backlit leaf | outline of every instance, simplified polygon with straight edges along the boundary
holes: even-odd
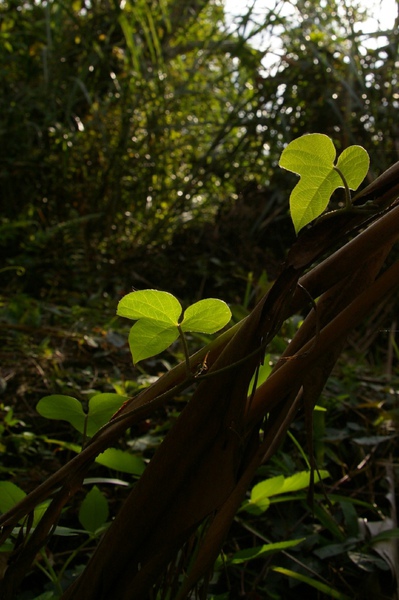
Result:
[[[345,186],[342,179],[334,166],[336,151],[332,141],[329,137],[323,134],[307,134],[291,142],[282,153],[279,162],[280,167],[300,175],[300,180],[293,190],[290,197],[290,210],[295,229],[297,233],[306,225],[322,214],[326,208],[334,191]],[[345,177],[348,187],[356,190],[367,173],[369,165],[369,158],[367,152],[361,146],[352,146],[344,151],[339,158],[337,166]]]
[[[141,290],[127,295],[118,304],[117,315],[137,321],[130,331],[129,338],[129,343],[134,363],[158,354],[170,346],[179,336],[181,332],[195,332],[209,334],[215,333],[227,324],[231,318],[231,311],[224,301],[216,299],[204,299],[188,307],[184,314],[180,302],[170,293],[154,290]]]
[[[183,331],[204,333],[211,334],[219,330],[227,324],[231,318],[231,312],[227,304],[223,301],[218,299],[208,298],[197,302],[188,307],[185,312],[181,326]]]
[[[293,492],[304,489],[308,487],[310,483],[310,471],[302,471],[284,479],[283,487],[281,492],[284,493]],[[314,481],[315,483],[330,476],[328,471],[324,470],[314,471]]]
[[[134,320],[138,320],[142,318],[150,319],[165,324],[165,326],[172,325],[177,326],[178,322],[182,312],[182,308],[178,300],[171,294],[167,292],[154,290],[141,290],[129,294],[123,297],[118,304],[117,311],[117,315]]]
[[[274,543],[267,544],[239,551],[233,555],[229,561],[228,559],[228,564],[241,564],[261,557],[267,555],[278,552],[297,545],[302,542],[306,538],[297,539]]]
[[[250,499],[251,497],[251,503],[257,504],[264,498],[268,498],[281,492],[283,488],[284,482],[284,475],[279,475],[263,481],[255,485],[252,489]]]
[[[313,578],[304,575],[295,571],[290,570],[283,567],[274,566],[270,568],[274,571],[280,573],[299,581],[304,583],[316,589],[329,598],[333,598],[337,600],[350,600],[350,598],[342,592],[333,588],[329,585],[323,583]]]
[[[178,330],[176,326],[167,326],[163,323],[146,319],[141,319],[132,326],[129,335],[129,344],[134,364],[142,360],[158,354],[167,348],[178,338],[179,334]]]
[[[260,514],[269,508],[270,504],[270,498],[274,496],[293,492],[307,488],[310,483],[310,471],[303,471],[286,478],[282,475],[280,475],[264,480],[255,485],[251,490],[250,499],[244,502],[240,509],[253,514]],[[314,473],[314,479],[315,483],[329,476],[328,471],[322,470]]]
[[[339,157],[336,165],[343,174],[350,189],[356,190],[362,182],[367,174],[370,160],[367,152],[363,147],[356,145],[346,148]]]

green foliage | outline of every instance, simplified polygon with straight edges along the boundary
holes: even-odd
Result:
[[[281,567],[273,567],[273,570],[277,573],[281,573],[289,577],[302,582],[324,594],[329,598],[333,598],[337,600],[350,600],[349,596],[335,589],[329,585],[325,584],[310,577],[296,572],[292,570]]]
[[[0,512],[3,513],[8,511],[17,503],[25,498],[26,494],[20,487],[10,481],[0,481]],[[40,520],[49,504],[48,501],[37,506],[34,511],[32,521],[32,525],[35,526]],[[7,546],[3,549],[9,549]]]
[[[260,365],[253,377],[250,383],[249,388],[249,393],[252,393],[254,386],[258,387],[266,381],[272,371],[272,365],[271,358],[270,354],[266,354],[264,359],[263,364]]]
[[[270,498],[273,497],[291,493],[300,490],[306,489],[309,487],[311,475],[310,471],[302,471],[288,477],[281,475],[259,482],[252,488],[249,499],[243,503],[240,510],[253,514],[258,515],[268,509],[270,505]],[[323,470],[314,473],[314,480],[317,482],[330,476],[328,471]],[[285,501],[283,497],[278,500]]]
[[[86,539],[77,549],[68,556],[58,574],[44,552],[40,552],[37,558],[37,565],[54,587],[54,591],[50,591],[39,595],[29,596],[36,599],[41,598],[57,600],[62,593],[62,581],[66,570],[71,563],[85,547],[89,543],[100,536],[106,527],[109,516],[109,508],[108,501],[96,484],[86,495],[80,506],[78,513],[78,518],[83,530],[70,527],[57,526],[54,531],[55,535],[63,537],[75,537],[84,535]],[[26,496],[25,492],[13,483],[2,481],[0,485],[0,512],[5,512],[13,507]],[[32,522],[33,530],[38,523],[49,503],[40,505],[35,509]],[[14,535],[18,535],[18,531],[14,531],[9,541],[1,547],[1,551],[12,551]],[[24,528],[27,523],[23,523]]]
[[[297,233],[305,226],[323,213],[327,206],[334,191],[342,186],[347,192],[348,188],[356,190],[365,177],[369,167],[369,157],[367,151],[359,146],[350,146],[343,151],[335,165],[336,152],[332,140],[323,134],[307,134],[293,141],[282,152],[279,163],[280,167],[300,175],[301,179],[290,195],[290,204],[291,216]],[[346,198],[346,207],[350,209],[350,198]]]
[[[360,471],[354,482],[353,498],[345,498],[329,494],[332,506],[328,506],[321,494],[316,494],[315,514],[311,515],[305,501],[309,473],[300,467],[303,457],[290,447],[288,455],[284,446],[269,469],[259,474],[259,481],[254,485],[246,502],[242,505],[235,528],[240,527],[239,538],[227,542],[223,562],[228,568],[232,582],[236,576],[250,586],[254,576],[250,564],[255,560],[272,561],[267,584],[270,592],[288,593],[287,578],[291,578],[290,572],[297,572],[303,585],[309,586],[307,566],[316,565],[319,578],[311,577],[312,586],[319,590],[330,569],[341,568],[340,575],[350,583],[352,577],[357,577],[366,564],[372,574],[378,574],[385,566],[377,561],[373,547],[378,543],[379,536],[368,537],[359,530],[358,522],[364,515],[379,520],[380,514],[372,504],[358,499],[359,478],[364,476]],[[395,418],[393,410],[396,400],[392,385],[383,381],[374,384],[367,411],[370,416],[369,422],[355,423],[360,396],[364,404],[368,391],[367,379],[377,380],[376,373],[363,372],[364,364],[358,360],[352,364],[345,358],[341,379],[332,379],[323,400],[324,410],[322,414],[325,423],[318,439],[318,461],[323,479],[326,474],[326,466],[335,481],[347,464],[353,467],[365,457],[361,449],[378,442],[378,449],[390,442],[386,435],[381,435],[386,423]],[[105,499],[113,496],[102,491],[105,478],[99,478],[81,503],[77,513],[82,530],[68,524],[56,528],[56,535],[78,540],[81,535],[85,541],[99,536],[110,519],[112,505]],[[56,395],[46,408],[58,419],[64,419],[82,434],[86,418],[88,432],[94,433],[106,418],[101,409],[110,404],[110,416],[118,409],[124,398],[116,395],[96,394],[89,400],[87,410],[74,398],[63,405],[64,396]],[[115,448],[111,448],[98,457],[97,465],[138,476],[143,472],[146,463],[137,455]],[[269,376],[270,366],[297,330],[298,318],[293,318],[275,339],[265,360],[265,377]],[[25,497],[25,492],[10,482],[1,482],[0,499],[10,499],[0,506],[2,512]],[[5,442],[17,439],[12,429],[21,428],[28,433],[26,425],[20,423],[11,410],[4,414]],[[57,575],[48,570],[50,580],[57,586],[62,579],[64,571],[77,554],[73,551],[69,551],[68,558],[58,558]],[[39,442],[41,437],[32,435],[28,453],[25,449],[25,461],[32,454],[32,460],[37,462],[37,454],[32,453],[34,441]],[[329,593],[343,598],[341,584],[336,580],[329,587]],[[377,404],[386,406],[385,417],[378,424],[373,414],[381,416],[381,411],[374,408]],[[295,561],[300,561],[299,573],[287,556],[290,551]],[[151,314],[152,308],[143,303],[141,311]],[[89,425],[98,409],[101,418]],[[138,445],[149,442],[145,437],[134,442]],[[384,531],[380,536],[389,541],[390,532]],[[52,440],[60,450],[64,447],[60,441]],[[14,537],[2,549],[11,549]],[[178,314],[176,303],[172,301],[170,305]],[[170,425],[169,420],[162,428],[163,433]],[[270,539],[264,540],[264,531],[268,532]],[[298,438],[303,434],[300,429],[295,432]],[[221,577],[225,567],[216,573]],[[77,553],[81,542],[76,542]],[[242,315],[247,314],[242,306]]]
[[[18,486],[11,482],[5,481],[0,481],[0,511],[4,513],[12,507],[19,501],[24,498],[26,494]]]
[[[153,290],[143,290],[130,293],[118,303],[117,315],[138,321],[131,328],[129,336],[129,343],[134,363],[159,353],[169,347],[178,337],[190,332],[213,334],[225,326],[231,320],[231,312],[226,303],[218,299],[204,299],[188,307],[184,312],[178,300],[171,293]]]
[[[241,564],[253,560],[294,547],[301,543],[305,539],[303,538],[268,544],[243,550],[236,553],[229,559],[228,564],[235,565]]]
[[[266,480],[262,471],[258,473],[260,481],[254,485],[247,500],[241,506],[237,522],[244,532],[251,532],[251,539],[245,538],[227,551],[225,563],[233,572],[252,561],[273,561],[272,576],[277,576],[291,577],[292,570],[283,565],[288,551],[303,554],[303,570],[316,559],[320,574],[329,567],[331,561],[342,562],[350,575],[360,568],[375,573],[388,569],[385,559],[373,555],[380,540],[396,539],[397,531],[379,536],[367,535],[359,526],[361,511],[368,510],[374,517],[377,513],[374,505],[329,494],[330,505],[320,493],[315,495],[317,503],[311,516],[306,505],[304,491],[310,483],[310,472],[302,470],[301,461],[308,463],[300,443],[295,441],[302,433],[287,436],[296,443],[290,452],[299,454],[286,470],[284,451],[280,453],[278,473],[269,473]],[[186,362],[189,366],[186,333],[212,334],[227,324],[231,317],[230,308],[221,300],[209,299],[196,302],[184,311],[179,301],[171,294],[154,290],[129,293],[118,303],[118,315],[136,321],[129,334],[129,341],[135,363],[163,351],[180,336],[185,352]],[[331,140],[323,135],[314,134],[295,141],[283,152],[281,166],[298,172],[309,190],[314,178],[314,170],[318,170],[319,196],[326,192],[327,201],[335,187],[357,187],[368,162],[365,150],[352,146],[342,153],[335,166],[335,150]],[[41,399],[37,406],[38,413],[51,420],[65,420],[83,436],[83,444],[111,419],[128,397],[121,394],[92,394],[86,407],[74,397],[57,393]],[[84,536],[83,546],[100,535],[110,520],[110,506],[104,493],[95,485],[80,504],[78,518],[83,530],[72,527],[57,527],[56,535]],[[326,422],[332,419],[328,408],[322,406],[322,418],[316,419],[317,462],[327,468],[315,473],[315,481],[326,478],[335,467],[346,468],[342,451],[330,448]],[[294,316],[285,323],[282,332],[273,339],[263,365],[258,368],[249,388],[249,394],[270,375],[273,362],[296,332],[303,317]],[[143,473],[147,463],[140,457],[120,448],[109,448],[96,458],[97,465],[138,477]],[[28,318],[33,311],[35,326],[40,326],[47,312],[41,303],[20,294],[4,314],[7,323],[32,328],[32,321]],[[384,444],[394,437],[375,432],[373,426],[370,433],[356,428],[356,436],[348,434],[349,439],[360,446]],[[7,510],[24,497],[26,493],[7,481],[1,488],[4,493],[0,510]],[[298,581],[339,598],[345,598],[340,591],[323,583],[322,576],[310,585],[308,577],[301,572],[296,577]],[[37,443],[56,444],[59,449],[81,451],[76,444],[31,434],[30,449]],[[48,566],[48,576],[57,588],[69,563],[76,557],[78,550],[73,550],[57,573]],[[0,433],[7,437],[11,428],[20,424],[9,410]],[[289,516],[280,519],[276,507],[283,504],[290,506]],[[236,307],[236,315],[246,316],[250,293],[245,296],[245,306]],[[39,505],[34,514],[32,524],[36,524],[48,505]],[[272,531],[272,541],[266,540],[254,525]],[[173,417],[158,429],[161,434],[170,427],[175,413],[171,410]],[[239,574],[250,582],[253,577],[250,570]],[[51,356],[47,341],[43,346],[43,355]],[[12,535],[3,549],[9,550],[14,539]],[[289,534],[281,524],[285,518],[288,522]],[[298,213],[310,211],[307,205],[299,208]],[[347,435],[346,428],[341,426],[339,435]],[[93,347],[97,347],[95,339],[90,338]],[[75,307],[75,316],[83,314]],[[126,389],[120,384],[113,389]],[[315,212],[320,215],[320,205]],[[293,193],[293,204],[297,201]]]
[[[139,2],[118,4],[68,2],[2,2],[0,68],[4,84],[0,101],[0,171],[4,209],[0,243],[8,269],[20,268],[25,277],[16,279],[10,269],[3,276],[3,287],[27,288],[36,298],[20,293],[2,302],[1,320],[8,338],[2,349],[12,355],[13,364],[2,369],[0,446],[3,475],[38,480],[53,463],[80,449],[74,442],[59,440],[57,420],[64,420],[83,436],[92,437],[128,397],[159,375],[156,361],[127,373],[123,352],[116,353],[111,330],[100,333],[93,309],[95,298],[85,298],[86,306],[70,291],[113,289],[143,281],[192,298],[210,279],[239,303],[238,281],[265,268],[264,248],[285,252],[283,227],[290,182],[275,167],[284,148],[285,159],[297,143],[299,165],[281,165],[303,176],[292,196],[291,210],[297,232],[324,211],[335,188],[345,185],[357,190],[366,159],[358,153],[359,143],[368,148],[376,174],[397,160],[397,23],[383,36],[363,33],[359,9],[337,2],[297,1],[294,14],[290,1],[268,9],[262,21],[254,10],[237,20],[235,28],[226,29],[220,3]],[[263,473],[240,512],[240,534],[226,545],[228,568],[239,569],[239,590],[259,582],[259,594],[288,598],[299,595],[281,577],[294,579],[330,597],[345,598],[344,594],[322,583],[323,577],[345,590],[356,589],[365,570],[377,577],[385,565],[368,542],[378,542],[378,536],[362,535],[358,525],[363,519],[383,521],[386,508],[384,478],[368,459],[370,455],[386,460],[395,450],[392,432],[398,424],[396,384],[382,379],[378,370],[365,368],[363,355],[340,366],[339,375],[327,393],[325,414],[315,416],[316,462],[340,482],[343,473],[350,473],[351,499],[331,498],[331,507],[318,495],[314,516],[309,513],[302,494],[283,487],[292,480],[308,481],[295,449],[281,449],[270,473]],[[128,336],[135,363],[162,351],[186,332],[214,333],[229,316],[224,304],[195,304],[184,311],[176,299],[164,308],[165,295],[159,306],[144,303],[139,317]],[[83,530],[57,527],[56,532],[93,541],[109,520],[107,497],[96,485],[85,497],[78,513]],[[43,552],[36,563],[58,591],[39,594],[42,599],[61,595],[61,581],[68,566],[78,560],[84,545],[75,550]],[[139,476],[145,468],[144,459],[125,450],[110,448],[96,459],[99,466]],[[293,547],[305,537],[294,557],[274,555],[267,592],[245,562]],[[25,411],[44,387],[61,391],[39,401],[38,412],[49,420],[43,434],[32,433]],[[180,399],[167,408],[167,422],[142,425],[159,429],[155,435],[132,432],[149,452],[174,421]],[[322,131],[323,141],[302,172],[301,136],[308,131]],[[275,340],[256,381],[258,385],[270,375],[270,364],[292,336],[287,328]],[[0,482],[0,510],[7,510],[26,494],[11,482]],[[250,43],[257,33],[281,41],[281,50],[255,50]],[[397,353],[397,345],[379,337],[371,365],[387,361],[388,347]],[[96,379],[96,389],[114,389],[121,393],[92,395],[86,407],[70,394],[86,393]],[[192,260],[191,225],[206,243],[204,256]],[[306,169],[314,164],[322,178],[316,182]],[[235,308],[237,314],[246,315],[247,299]],[[82,321],[94,322],[91,331],[82,330]],[[317,577],[305,575],[316,564]],[[203,228],[216,218],[218,227]],[[341,153],[336,164],[333,144]],[[264,540],[264,531],[270,532],[271,543]],[[35,524],[44,507],[35,510]],[[58,306],[44,303],[52,296]],[[280,501],[289,502],[284,512]]]
[[[80,507],[78,515],[80,523],[84,528],[87,531],[94,534],[105,525],[109,516],[109,512],[108,503],[105,497],[96,485],[87,493]]]
[[[108,448],[95,459],[97,463],[119,472],[126,473],[139,477],[144,471],[145,467],[145,463],[142,458],[131,453],[130,452],[115,448]]]
[[[81,403],[75,398],[63,395],[52,395],[44,397],[37,404],[36,409],[41,416],[49,419],[64,420],[70,423],[78,432],[91,437],[105,424],[127,399],[127,398],[118,394],[106,393],[93,395],[88,402],[88,410],[86,414]]]
[[[64,420],[71,424],[79,433],[83,434],[83,439],[93,437],[102,426],[106,424],[119,409],[127,398],[118,394],[107,393],[93,395],[88,402],[88,413],[84,411],[81,402],[72,397],[63,395],[52,395],[44,397],[38,402],[36,409],[39,414],[47,419]],[[109,448],[96,457],[96,463],[117,471],[130,474],[139,477],[145,469],[145,463],[142,458],[133,454],[128,451],[115,448]],[[79,452],[78,446],[69,443],[69,449]]]
[[[100,275],[117,280],[117,266],[133,261],[138,276],[145,276],[154,252],[158,257],[194,223],[201,233],[203,224],[241,206],[252,208],[255,194],[264,198],[245,238],[245,227],[237,228],[244,245],[280,247],[288,185],[274,168],[285,144],[309,131],[319,131],[331,137],[340,151],[352,144],[361,144],[368,148],[377,172],[396,160],[395,138],[396,114],[397,51],[395,27],[383,37],[366,36],[358,26],[365,16],[360,10],[334,2],[326,8],[315,2],[300,3],[294,14],[288,1],[267,9],[260,22],[252,10],[227,28],[222,6],[217,2],[197,3],[186,12],[174,0],[103,5],[99,2],[83,9],[80,2],[23,2],[1,4],[2,44],[0,54],[3,90],[0,106],[2,118],[0,156],[5,211],[1,225],[8,266],[21,265],[27,273],[17,284],[37,294],[54,289],[67,278],[77,290]],[[224,260],[229,253],[234,264],[246,251],[238,243],[233,221],[220,229],[219,242],[212,251]],[[150,269],[154,285],[170,289],[170,271],[154,261]],[[256,34],[281,44],[281,50],[254,48]],[[269,227],[272,213],[280,216],[278,227]]]

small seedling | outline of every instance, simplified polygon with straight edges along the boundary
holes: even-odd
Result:
[[[101,393],[91,397],[88,404],[88,412],[84,411],[82,404],[79,400],[71,396],[63,395],[51,395],[43,397],[37,404],[36,409],[41,416],[49,419],[64,420],[70,423],[84,438],[93,436],[113,415],[127,399],[127,397],[114,393]]]
[[[134,364],[142,360],[158,354],[167,348],[179,337],[182,341],[186,364],[189,369],[189,355],[185,335],[188,332],[212,334],[224,327],[231,320],[231,311],[224,301],[212,298],[201,300],[191,305],[184,312],[180,303],[175,296],[167,292],[154,290],[134,291],[122,298],[118,305],[117,315],[137,321],[131,328],[129,336],[129,342]]]
[[[350,189],[356,190],[364,179],[369,167],[369,155],[363,147],[355,145],[349,147],[342,152],[335,165],[336,150],[332,141],[329,137],[323,134],[308,134],[292,141],[282,152],[279,163],[280,167],[300,175],[300,180],[293,190],[290,196],[290,206],[291,216],[296,233],[323,213],[327,207],[333,192],[340,187],[345,189],[345,210],[352,209]]]

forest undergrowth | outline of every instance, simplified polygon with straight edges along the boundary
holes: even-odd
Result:
[[[351,335],[320,400],[319,410],[314,413],[314,451],[318,467],[330,475],[317,490],[317,509],[308,507],[305,489],[269,496],[270,507],[260,514],[238,513],[224,548],[224,558],[214,575],[214,598],[238,598],[256,589],[260,598],[267,573],[267,598],[294,597],[304,586],[318,597],[324,592],[310,586],[307,577],[334,590],[342,599],[362,582],[363,598],[390,598],[395,575],[396,545],[394,512],[395,484],[397,477],[398,401],[399,380],[397,372],[398,349],[395,340],[394,299],[388,299],[357,332]],[[0,328],[3,342],[1,353],[1,431],[0,444],[3,476],[29,492],[74,455],[71,446],[80,438],[66,422],[43,419],[34,408],[41,397],[51,394],[65,394],[78,397],[84,404],[96,393],[114,392],[128,396],[134,395],[182,359],[181,350],[176,345],[158,357],[133,366],[127,342],[128,324],[115,316],[115,299],[92,297],[83,308],[71,303],[66,291],[47,303],[22,294],[3,299]],[[275,457],[258,472],[257,481],[283,476],[287,478],[309,469],[304,415],[296,421]],[[121,448],[137,455],[146,463],[176,418],[185,400],[184,393],[153,416],[133,427],[130,441],[121,441]],[[109,515],[116,514],[136,474],[119,472],[117,468],[96,465],[90,472],[91,480],[101,488],[109,507]],[[54,584],[39,559],[18,597],[22,599],[42,598],[43,589],[53,590]],[[76,550],[76,538],[55,536],[46,551],[56,572]],[[248,312],[261,290],[270,285],[265,274],[259,281],[248,275],[241,304],[232,305],[233,316],[240,318]],[[302,317],[298,314],[288,322],[273,343],[270,361],[282,351],[300,323]],[[82,496],[78,495],[61,520],[64,528],[82,530],[78,515]],[[63,576],[63,586],[86,560],[91,548],[89,543],[76,555]],[[304,539],[299,548],[279,549],[279,542]],[[205,340],[200,336],[191,336],[190,345],[199,347]],[[277,543],[274,553],[258,550]],[[324,503],[324,494],[333,499],[332,505]],[[381,544],[372,540],[379,535]]]

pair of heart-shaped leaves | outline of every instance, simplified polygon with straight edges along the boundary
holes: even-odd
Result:
[[[282,152],[279,163],[280,167],[300,175],[300,180],[293,190],[290,197],[290,211],[296,233],[323,213],[327,206],[334,191],[338,188],[345,187],[343,177],[349,189],[356,190],[365,177],[369,167],[369,157],[367,152],[363,147],[355,145],[347,148],[342,152],[335,165],[336,150],[332,141],[329,137],[323,134],[308,134],[292,141]]]
[[[201,300],[191,305],[183,312],[182,306],[175,296],[167,292],[154,290],[143,290],[133,292],[124,296],[118,304],[117,315],[138,321],[132,326],[129,335],[129,343],[134,363],[158,354],[167,348],[183,333],[192,332],[208,334],[213,334],[222,328],[230,321],[231,312],[226,303],[221,300],[212,298]]]
[[[88,403],[88,409],[86,413],[81,402],[73,397],[59,394],[46,396],[41,399],[36,406],[36,410],[42,416],[49,419],[68,421],[80,434],[84,433],[88,437],[92,437],[101,427],[107,423],[127,399],[127,397],[114,393],[101,393],[91,397]],[[117,448],[108,448],[95,459],[97,463],[112,469],[137,476],[141,475],[145,468],[145,464],[142,458],[131,453]],[[69,444],[68,447],[76,452],[80,450],[77,445]]]

